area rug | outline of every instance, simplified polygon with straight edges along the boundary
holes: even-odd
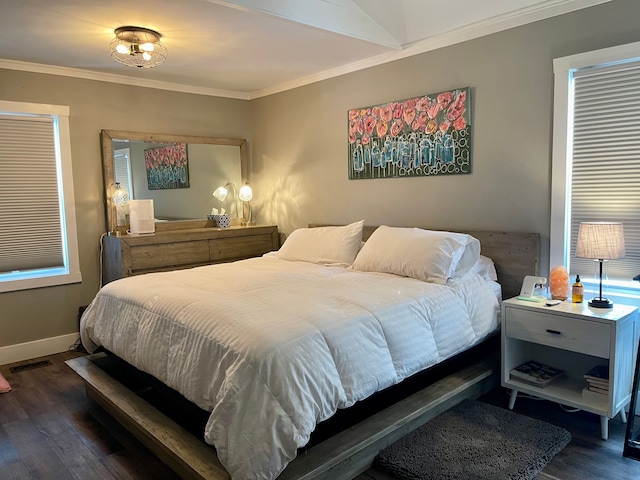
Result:
[[[466,400],[379,452],[373,464],[380,469],[400,480],[489,479],[527,480],[535,478],[548,462],[570,442],[571,436],[567,430],[505,409],[474,400]]]

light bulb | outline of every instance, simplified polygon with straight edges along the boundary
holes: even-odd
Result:
[[[148,42],[140,45],[140,47],[143,51],[152,52],[154,51],[154,46],[152,43]]]
[[[129,53],[129,49],[126,45],[122,44],[118,44],[116,48],[116,51],[121,54],[125,54]]]
[[[151,58],[151,54],[146,51],[142,54],[143,59],[147,61],[149,61]]]

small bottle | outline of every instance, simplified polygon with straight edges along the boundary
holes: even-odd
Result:
[[[575,303],[582,303],[583,301],[583,295],[584,289],[583,285],[580,281],[580,277],[577,274],[575,283],[573,283],[572,288],[572,302]]]

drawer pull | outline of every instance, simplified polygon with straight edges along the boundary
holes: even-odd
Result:
[[[547,332],[551,334],[557,335],[561,335],[563,333],[560,331],[550,329],[546,329]]]

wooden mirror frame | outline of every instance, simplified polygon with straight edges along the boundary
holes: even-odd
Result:
[[[241,186],[248,182],[248,170],[247,143],[245,139],[221,137],[210,137],[136,132],[112,130],[101,130],[104,193],[106,209],[106,221],[108,232],[119,231],[124,234],[128,228],[127,224],[118,226],[112,202],[112,187],[114,183],[114,157],[113,140],[120,140],[141,141],[151,143],[172,143],[205,144],[228,146],[238,146],[240,150],[241,174]],[[164,231],[194,228],[201,228],[212,226],[212,222],[205,218],[201,220],[193,220],[162,222],[155,222],[156,231]],[[243,202],[243,218],[235,219],[233,223],[241,223],[246,222],[247,212],[247,206]]]

